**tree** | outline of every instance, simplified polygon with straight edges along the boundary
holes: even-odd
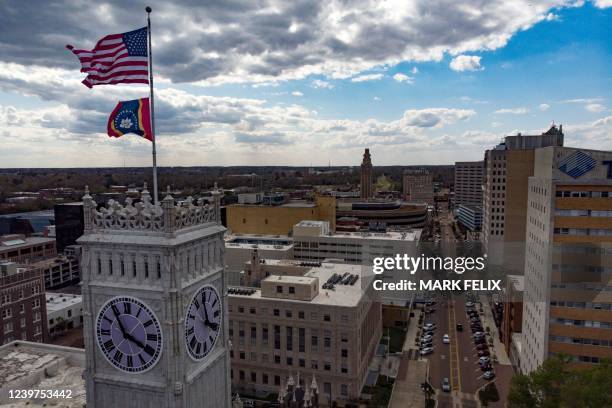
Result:
[[[478,392],[478,395],[482,405],[486,407],[491,402],[496,402],[500,399],[498,390],[494,382],[491,382]]]
[[[592,367],[581,369],[569,369],[569,359],[565,356],[558,356],[546,360],[542,366],[528,375],[518,375],[512,378],[508,399],[508,408],[571,408],[578,407],[595,408],[612,406],[612,363],[608,360],[604,360],[599,364]]]

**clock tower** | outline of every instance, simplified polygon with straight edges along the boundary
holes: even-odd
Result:
[[[140,202],[134,203],[128,198],[124,205],[110,199],[106,207],[98,208],[87,190],[83,198],[84,216],[84,235],[77,241],[83,246],[82,283],[86,368],[85,375],[88,407],[104,408],[109,407],[229,407],[231,395],[227,346],[227,302],[224,278],[224,228],[220,222],[220,193],[215,186],[213,206],[189,198],[178,205],[169,193],[158,205],[153,204],[145,185]]]

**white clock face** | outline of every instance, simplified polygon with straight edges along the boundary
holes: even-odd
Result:
[[[102,353],[110,364],[120,370],[131,373],[139,373],[149,370],[158,362],[162,351],[162,330],[157,318],[151,309],[138,299],[131,297],[116,297],[105,303],[100,310],[96,322],[97,343]]]
[[[201,360],[205,358],[214,347],[221,330],[222,318],[222,313],[221,300],[216,289],[210,285],[205,285],[196,292],[188,306],[186,312],[184,333],[186,346],[188,353],[193,360]]]

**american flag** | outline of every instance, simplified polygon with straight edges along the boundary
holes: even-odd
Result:
[[[82,83],[90,88],[96,85],[126,83],[139,83],[148,84],[147,26],[143,28],[121,34],[114,34],[103,37],[96,45],[93,50],[82,50],[76,49],[71,45],[65,46],[79,58],[82,66],[81,71],[88,74]]]

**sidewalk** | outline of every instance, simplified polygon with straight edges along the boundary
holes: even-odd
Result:
[[[492,313],[489,302],[486,295],[479,295],[479,300],[482,305],[483,310],[484,314],[482,317],[483,323],[483,328],[489,327],[491,331],[490,332],[493,342],[494,352],[497,358],[499,364],[504,365],[511,365],[511,363],[504,346],[499,339],[498,329],[497,329]]]
[[[417,309],[413,309],[414,317],[410,318],[408,329],[402,350],[404,352],[405,352],[411,349],[415,349],[418,350],[418,346],[415,345],[415,338],[419,329],[419,320],[423,310]]]

